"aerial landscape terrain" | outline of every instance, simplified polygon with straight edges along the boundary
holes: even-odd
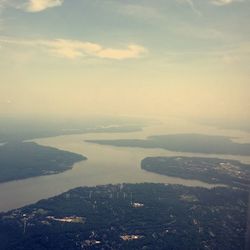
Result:
[[[168,177],[176,177],[189,180],[196,180],[215,185],[209,188],[168,184],[146,183],[131,184],[125,183],[100,185],[89,187],[77,187],[56,196],[22,207],[17,207],[5,212],[0,213],[0,245],[3,250],[21,249],[25,250],[42,249],[47,250],[76,249],[200,249],[215,249],[236,250],[245,249],[245,236],[247,232],[247,215],[248,207],[250,166],[237,160],[207,157],[189,157],[180,155],[176,156],[165,156],[143,157],[139,163],[140,170]],[[44,146],[31,141],[10,141],[0,145],[1,182],[30,178],[38,176],[51,175],[56,176],[65,171],[72,169],[75,163],[83,161],[82,169],[86,168],[87,156],[52,147]],[[116,137],[123,135],[131,136],[134,132],[122,131]],[[83,151],[88,149],[87,145],[94,145],[92,140],[84,144]],[[97,132],[96,137],[101,136],[101,132]],[[112,132],[108,131],[106,136],[110,136]],[[66,139],[71,137],[68,135],[63,135]],[[106,145],[99,145],[100,150]],[[79,145],[83,144],[80,138]],[[73,138],[77,138],[76,134]]]
[[[40,0],[0,0],[0,250],[250,250],[250,24],[250,0]]]
[[[169,141],[175,143],[177,152],[173,151],[171,156],[164,156],[164,151],[156,151],[155,156],[150,156],[150,145],[138,165],[140,171],[155,174],[163,177],[171,177],[183,179],[183,185],[154,183],[139,181],[141,183],[131,184],[122,182],[102,185],[84,186],[84,176],[82,187],[75,187],[51,198],[43,199],[21,207],[15,206],[0,214],[0,242],[1,250],[34,250],[39,249],[43,250],[114,249],[170,249],[177,250],[186,249],[245,250],[246,242],[250,179],[250,165],[237,160],[211,157],[185,156],[180,152],[176,155],[178,151],[189,151],[190,147],[194,153],[206,152],[209,156],[211,147],[219,142],[232,144],[227,138],[218,136],[188,135],[175,135],[170,141],[171,136],[159,136],[162,145],[168,145]],[[144,146],[141,139],[131,140],[122,139],[122,144],[112,143],[106,139],[98,140],[88,140],[77,139],[79,135],[64,135],[53,137],[54,131],[49,138],[41,140],[25,141],[9,139],[0,145],[1,182],[8,185],[9,181],[26,179],[33,181],[32,177],[47,176],[60,176],[60,173],[83,170],[87,167],[89,148],[94,147],[92,157],[108,144],[112,146],[122,146],[124,151],[131,146],[132,152]],[[95,133],[95,138],[102,137],[102,134],[118,138],[122,135],[129,137],[141,133],[136,130],[129,131],[119,129],[121,125],[104,126],[107,131],[86,132],[84,137],[91,138]],[[88,154],[74,153],[74,146],[71,151],[59,149],[55,146],[38,145],[44,141],[53,141],[53,138],[63,139],[62,143],[73,142],[79,144]],[[198,181],[214,185],[206,188],[197,186],[185,186],[185,180]],[[82,163],[80,168],[73,169],[76,163]],[[140,142],[135,149],[134,141]],[[204,147],[198,149],[198,143]],[[157,152],[161,152],[162,156],[157,156]],[[234,142],[236,149],[239,144]],[[246,149],[248,144],[242,144]]]
[[[76,188],[56,197],[47,200],[43,200],[33,205],[11,211],[0,215],[0,235],[1,249],[5,250],[24,249],[127,249],[221,249],[225,250],[232,249],[244,249],[244,235],[246,231],[246,218],[248,195],[246,191],[227,188],[217,188],[211,189],[185,187],[178,185],[149,184],[126,184]]]

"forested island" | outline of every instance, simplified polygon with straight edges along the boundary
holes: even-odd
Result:
[[[223,136],[208,135],[198,134],[171,134],[167,135],[161,135],[151,136],[146,139],[129,139],[107,140],[88,140],[86,141],[103,145],[109,145],[121,147],[129,147],[152,148],[160,148],[172,151],[181,152],[201,153],[210,154],[218,154],[241,155],[250,155],[250,143],[239,143],[232,141],[232,138]]]
[[[145,250],[170,249],[174,250],[193,249],[234,250],[244,249],[244,237],[246,230],[248,193],[243,190],[220,187],[209,189],[194,187],[186,187],[178,185],[150,184],[126,184],[76,188],[53,198],[40,201],[38,203],[8,212],[0,214],[0,250],[29,250],[33,249],[40,250],[54,250],[107,249],[141,249]]]
[[[232,160],[221,159],[213,158],[191,157],[181,157],[148,157],[142,160],[141,164],[141,168],[148,171],[164,175],[183,178],[186,179],[194,179],[202,181],[209,183],[223,184],[235,187],[246,188],[250,188],[250,165],[244,164],[238,161]]]
[[[74,163],[87,159],[86,157],[81,155],[61,150],[55,148],[42,146],[37,144],[33,142],[10,142],[0,146],[0,182],[4,182],[38,176],[44,175],[55,174],[68,170],[72,167]]]

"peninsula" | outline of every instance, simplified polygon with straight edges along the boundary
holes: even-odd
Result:
[[[234,187],[243,188],[250,188],[250,165],[244,164],[238,161],[232,160],[221,159],[213,158],[191,157],[182,157],[148,157],[142,160],[141,164],[141,168],[148,171],[160,174],[174,177],[178,177],[186,179],[194,179],[206,182],[208,183],[223,184]]]
[[[44,175],[55,174],[71,169],[74,163],[87,159],[86,157],[81,155],[61,150],[55,148],[42,146],[37,144],[33,142],[10,142],[5,144],[0,147],[0,182],[4,182],[38,176]]]

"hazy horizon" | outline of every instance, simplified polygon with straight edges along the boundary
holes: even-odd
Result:
[[[8,0],[0,0],[0,52],[1,56],[0,67],[1,80],[0,87],[0,116],[57,116],[74,118],[84,115],[119,115],[149,117],[163,117],[174,116],[194,119],[217,124],[237,124],[233,127],[248,127],[250,120],[250,87],[249,83],[250,47],[249,17],[250,5],[249,1],[223,0],[190,1],[184,0],[160,1],[118,1],[110,0],[100,1],[80,0],[76,1],[50,0]]]
[[[250,0],[0,0],[0,227],[0,249],[40,249],[55,250],[76,249],[197,249],[250,250],[250,238],[250,118]]]

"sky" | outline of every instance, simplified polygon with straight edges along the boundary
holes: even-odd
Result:
[[[54,115],[79,116],[91,114],[145,116],[153,117],[178,116],[217,120],[250,122],[250,0],[245,0],[0,0],[0,115],[50,114]]]

